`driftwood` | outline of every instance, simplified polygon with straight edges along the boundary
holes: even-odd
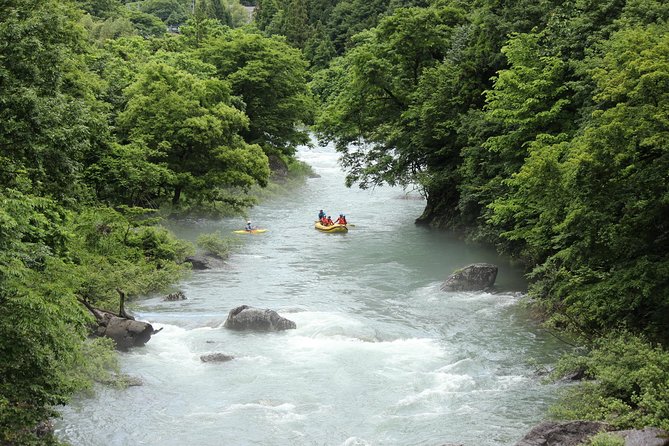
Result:
[[[142,346],[152,338],[150,337],[163,329],[155,330],[148,322],[137,321],[125,311],[125,293],[121,290],[117,289],[120,298],[119,315],[95,307],[83,298],[78,300],[92,313],[96,320],[97,326],[93,328],[93,335],[100,337],[107,337],[114,340],[117,349],[122,350],[127,350],[132,347]]]

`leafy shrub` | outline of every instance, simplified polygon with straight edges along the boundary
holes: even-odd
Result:
[[[597,341],[593,349],[585,356],[572,356],[563,358],[554,372],[554,376],[563,376],[567,371],[584,370],[587,381],[568,389],[561,403],[553,408],[553,413],[560,418],[602,420],[620,428],[642,428],[646,426],[654,426],[669,430],[669,353],[660,346],[651,343],[641,336],[624,332],[607,336]]]
[[[603,432],[597,434],[588,440],[587,446],[624,446],[625,442],[623,438],[613,434]]]
[[[225,238],[219,233],[213,233],[209,234],[203,234],[198,237],[196,243],[205,253],[219,258],[224,259],[228,257],[231,250],[238,242],[238,241],[232,238]]]

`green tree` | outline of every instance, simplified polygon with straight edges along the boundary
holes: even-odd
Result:
[[[31,180],[37,194],[49,194],[60,197],[85,195],[80,178],[83,166],[105,141],[108,135],[104,106],[94,98],[99,85],[86,66],[88,50],[83,29],[76,24],[79,15],[69,2],[26,0],[13,0],[5,3],[0,23],[0,98],[3,105],[0,109],[0,140],[2,168],[0,184],[13,185],[21,177]]]
[[[29,444],[31,440],[37,442],[30,429],[54,415],[53,406],[65,403],[70,394],[81,385],[67,372],[80,360],[81,344],[86,332],[86,317],[71,291],[62,281],[55,283],[47,282],[42,276],[46,270],[60,261],[54,256],[65,251],[68,234],[61,228],[68,214],[52,200],[23,194],[13,189],[3,189],[0,195],[0,355],[4,358],[0,362],[0,442],[8,444]]]
[[[214,19],[224,25],[231,26],[232,24],[232,16],[226,0],[196,0],[195,17]]]
[[[140,10],[145,13],[153,15],[161,19],[166,25],[177,25],[185,22],[188,16],[186,9],[179,0],[144,0],[139,5]]]
[[[540,43],[543,37],[541,33],[515,34],[502,49],[510,68],[499,71],[490,90],[485,91],[486,103],[483,113],[476,115],[475,123],[466,131],[471,135],[468,141],[474,143],[462,150],[464,161],[460,171],[462,178],[460,189],[461,195],[458,205],[464,221],[485,226],[490,213],[488,207],[495,199],[507,193],[506,181],[522,167],[528,154],[527,148],[538,137],[558,137],[563,134],[572,134],[576,129],[574,99],[575,94],[568,81],[573,75],[568,67],[568,63],[557,57],[546,55]],[[510,243],[506,244],[504,249],[518,254],[521,248]],[[483,138],[474,136],[477,132],[487,136]]]
[[[286,18],[283,33],[282,34],[286,36],[287,41],[298,48],[303,48],[311,33],[310,26],[308,19],[307,3],[306,0],[291,0],[287,5],[285,12],[285,16]]]
[[[93,16],[105,19],[117,17],[121,12],[123,5],[120,0],[77,0],[76,3],[87,13]]]
[[[362,188],[384,183],[405,185],[419,181],[427,166],[429,153],[435,146],[425,146],[417,135],[420,117],[420,92],[430,90],[434,85],[422,87],[428,78],[436,81],[439,77],[429,75],[448,51],[451,36],[455,28],[464,18],[460,10],[451,8],[435,9],[398,9],[395,14],[382,20],[376,29],[358,36],[359,44],[331,69],[332,75],[318,78],[332,82],[332,86],[315,85],[314,88],[322,93],[325,88],[328,92],[324,111],[319,117],[318,127],[322,138],[335,141],[337,149],[343,153],[343,164],[349,171],[347,184],[358,182]]]
[[[137,31],[138,34],[145,38],[156,37],[162,36],[167,32],[167,28],[165,24],[161,19],[154,15],[133,9],[130,9],[128,13],[128,17]]]
[[[666,173],[669,169],[667,145],[669,124],[663,117],[669,107],[669,99],[665,85],[669,77],[667,28],[664,24],[620,30],[604,46],[604,55],[590,60],[592,74],[597,86],[594,100],[599,106],[584,127],[573,139],[560,142],[542,139],[531,146],[529,157],[519,172],[508,183],[512,191],[508,197],[500,198],[493,204],[495,224],[511,225],[504,237],[522,240],[537,263],[545,262],[533,272],[539,279],[533,292],[545,298],[557,321],[590,332],[621,325],[637,330],[644,330],[655,339],[666,340],[668,329],[664,316],[669,309],[669,296],[666,291],[666,271],[669,266],[666,225],[661,223],[668,210]]]
[[[209,189],[219,187],[242,187],[247,188],[256,183],[265,184],[269,174],[268,161],[259,147],[246,144],[238,134],[248,123],[248,118],[239,110],[230,105],[230,90],[227,82],[211,79],[200,79],[188,73],[158,62],[153,62],[146,65],[139,77],[126,91],[129,98],[127,109],[119,115],[119,126],[129,140],[141,142],[161,156],[154,162],[164,162],[175,178],[171,188],[171,203],[178,206],[184,191],[188,193],[190,199],[195,199]]]
[[[301,124],[310,122],[312,118],[313,104],[306,85],[306,63],[298,50],[292,48],[279,38],[267,38],[257,33],[235,28],[221,36],[207,41],[198,53],[203,60],[216,66],[218,78],[223,79],[231,86],[233,95],[240,97],[244,104],[243,108],[250,121],[248,128],[240,133],[250,144],[259,144],[267,154],[278,153],[293,154],[297,145],[309,142],[306,131],[299,128]]]

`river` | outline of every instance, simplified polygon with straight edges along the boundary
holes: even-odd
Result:
[[[186,301],[165,302],[157,295],[135,302],[132,308],[137,317],[163,329],[145,347],[121,354],[122,371],[142,378],[144,385],[121,390],[99,386],[94,397],[78,397],[61,411],[63,416],[56,424],[58,437],[76,446],[175,445],[209,446],[220,445],[419,445],[432,446],[457,442],[467,446],[512,445],[544,415],[555,397],[555,386],[542,384],[535,373],[536,366],[553,363],[561,346],[537,327],[518,304],[517,292],[526,286],[521,273],[491,249],[466,244],[451,234],[413,225],[426,202],[397,188],[381,187],[366,191],[346,188],[336,153],[330,148],[301,149],[298,155],[320,175],[289,193],[270,198],[250,211],[253,224],[269,229],[265,234],[239,235],[241,244],[222,270],[197,272],[177,286],[188,296]],[[241,304],[274,309],[297,324],[297,329],[278,333],[232,332],[221,327],[229,310]],[[482,260],[500,265],[495,293],[440,292],[440,283],[455,269]],[[192,221],[172,225],[178,236],[194,241],[198,234],[220,231],[228,235],[245,224],[240,218],[221,221]],[[313,229],[313,221],[321,207],[334,217],[343,212],[354,226],[347,234],[324,234]],[[217,351],[236,357],[226,363],[202,363],[199,356]]]

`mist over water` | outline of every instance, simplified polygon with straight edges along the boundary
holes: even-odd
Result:
[[[407,194],[400,189],[383,187],[368,191],[346,188],[336,153],[330,148],[302,149],[298,155],[320,174],[286,196],[276,197],[251,210],[252,224],[269,229],[265,234],[239,234],[242,244],[222,270],[197,272],[178,286],[189,300],[163,303],[160,296],[148,297],[132,305],[137,317],[163,329],[143,348],[121,354],[122,371],[141,377],[145,385],[121,390],[100,387],[94,398],[80,397],[62,410],[63,417],[57,424],[59,437],[75,445],[278,445],[439,445],[450,442],[469,446],[512,445],[543,416],[554,397],[555,387],[541,384],[530,363],[552,363],[561,346],[532,323],[517,303],[517,292],[526,288],[521,274],[491,249],[467,245],[454,236],[413,225],[426,203],[415,194]],[[297,323],[297,329],[278,333],[231,332],[221,327],[229,310],[241,304],[273,309]],[[500,266],[495,293],[446,293],[439,290],[440,283],[455,269],[474,262],[491,262]],[[179,236],[193,241],[199,234],[221,231],[227,235],[245,224],[240,218],[221,221],[192,221],[169,224]],[[313,230],[313,222],[322,207],[334,218],[342,212],[354,226],[347,234],[326,234]],[[199,356],[217,351],[236,357],[227,363],[202,363]]]

